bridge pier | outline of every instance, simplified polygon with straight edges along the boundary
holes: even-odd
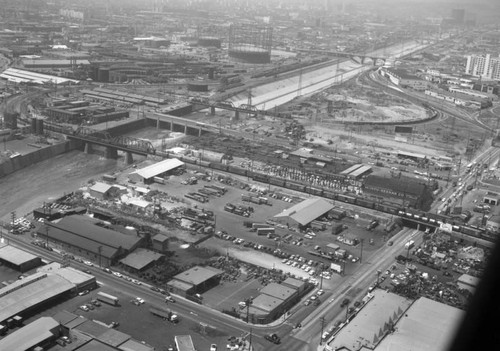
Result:
[[[188,128],[187,124],[187,122],[184,126],[184,134],[187,135],[187,126]]]
[[[118,157],[118,153],[116,148],[112,147],[106,147],[106,158],[109,159],[117,159]]]
[[[85,142],[84,151],[84,153],[89,154],[93,153],[92,152],[92,144],[88,142]]]
[[[234,119],[236,121],[240,120],[239,119],[239,111],[236,110],[235,112]]]
[[[126,152],[125,155],[125,163],[128,165],[133,164],[134,160],[133,161],[133,156],[131,152]]]
[[[198,131],[198,137],[201,137],[202,133],[202,128],[199,128]]]
[[[210,108],[210,113],[211,115],[215,115],[215,108],[216,107],[212,106]]]
[[[157,118],[156,129],[160,129],[160,121],[158,116]]]

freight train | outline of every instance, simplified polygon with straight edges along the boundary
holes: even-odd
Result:
[[[289,189],[333,200],[347,203],[397,216],[403,219],[407,219],[436,227],[438,227],[442,224],[451,224],[453,231],[492,242],[496,241],[496,235],[487,231],[485,228],[472,225],[467,225],[458,219],[443,215],[431,213],[415,209],[405,208],[395,203],[381,203],[359,196],[342,194],[330,189],[319,188],[298,182],[260,173],[231,165],[212,162],[201,161],[205,167],[251,178],[256,181]],[[200,164],[198,160],[180,156],[179,159],[187,163]]]

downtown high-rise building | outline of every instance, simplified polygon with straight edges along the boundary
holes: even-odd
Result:
[[[470,75],[479,77],[492,79],[496,80],[500,80],[500,56],[496,57],[495,57],[488,54],[484,55],[473,55],[467,56],[467,61],[465,73]]]

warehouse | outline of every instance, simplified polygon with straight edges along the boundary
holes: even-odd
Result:
[[[373,175],[369,175],[365,180],[363,186],[364,195],[373,199],[376,201],[391,201],[401,203],[403,207],[409,207],[423,210],[425,211],[429,209],[433,199],[432,192],[426,184],[409,177],[391,178]]]
[[[104,200],[109,199],[112,195],[114,186],[106,183],[98,182],[96,182],[93,186],[89,188],[89,192],[91,196],[97,199]]]
[[[398,321],[395,325],[394,331],[386,336],[375,349],[377,351],[402,350],[409,350],[408,345],[411,345],[411,351],[434,351],[449,350],[457,329],[466,312],[460,309],[422,297],[415,301],[412,305]]]
[[[11,351],[22,350],[31,350],[38,346],[42,348],[42,350],[47,349],[54,344],[56,339],[61,335],[61,327],[57,321],[50,317],[40,317],[40,318],[29,324],[11,333],[2,339],[0,341],[0,350],[7,350]]]
[[[45,267],[46,271],[41,271],[27,276],[21,280],[16,280],[11,284],[0,289],[0,323],[20,314],[25,315],[31,313],[37,313],[42,305],[49,305],[53,302],[58,301],[63,297],[71,296],[79,291],[79,287],[89,288],[95,286],[96,282],[94,277],[67,267],[65,268],[58,268],[53,265],[51,270]]]
[[[277,318],[281,314],[286,310],[283,307],[283,300],[265,294],[261,294],[252,300],[252,303],[248,310],[249,320],[250,323],[261,324],[266,324],[271,322]],[[240,310],[240,316],[242,319],[246,319],[246,310]]]
[[[131,253],[124,258],[119,261],[128,270],[135,273],[141,272],[153,266],[156,262],[161,261],[164,257],[164,255],[142,248],[138,248],[132,253]]]
[[[106,267],[112,265],[120,259],[137,248],[142,243],[142,238],[138,237],[135,231],[129,230],[130,234],[125,234],[103,227],[103,222],[84,216],[73,215],[65,217],[57,223],[44,223],[37,231],[37,236],[50,241],[59,243],[65,251],[73,253]]]
[[[143,168],[137,170],[129,175],[129,179],[136,181],[141,181],[145,184],[150,184],[154,182],[154,177],[162,177],[170,174],[176,170],[185,166],[184,162],[181,161],[175,158],[171,159],[166,159],[162,161]]]
[[[327,214],[334,206],[326,200],[319,198],[310,198],[290,208],[283,211],[279,214],[274,216],[274,219],[290,227],[297,227],[302,228],[308,226],[313,221]]]
[[[0,262],[1,262],[8,267],[10,267],[22,273],[30,270],[34,268],[39,267],[42,263],[41,258],[31,254],[25,251],[21,250],[9,245],[4,246],[0,247]]]
[[[64,335],[67,335],[69,339],[76,341],[70,349],[76,351],[113,351],[117,350],[128,351],[154,351],[154,348],[142,342],[137,341],[129,335],[104,325],[98,321],[94,321],[67,311],[61,311],[52,316],[62,327]]]
[[[193,295],[196,293],[201,293],[219,284],[220,278],[223,272],[221,270],[210,267],[196,266],[175,276],[167,285],[172,292],[184,296],[189,295]]]

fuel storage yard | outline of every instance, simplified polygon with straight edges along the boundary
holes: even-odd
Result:
[[[499,186],[498,85],[472,71],[472,44],[481,35],[483,45],[497,38],[490,27],[468,33],[458,21],[437,26],[424,16],[410,25],[382,23],[356,6],[339,5],[337,14],[325,3],[290,8],[299,18],[283,17],[282,10],[269,8],[272,20],[259,17],[252,4],[241,5],[256,16],[252,26],[218,2],[210,9],[152,1],[152,11],[112,4],[76,25],[72,24],[79,7],[48,4],[36,9],[41,14],[55,13],[62,22],[45,18],[37,24],[53,37],[36,37],[45,44],[31,45],[36,30],[25,23],[24,32],[9,30],[21,25],[12,18],[2,36],[2,149],[0,157],[0,282],[0,350],[160,350],[164,351],[223,350],[448,350],[490,259],[500,229]],[[29,15],[33,9],[8,5],[4,13]]]

